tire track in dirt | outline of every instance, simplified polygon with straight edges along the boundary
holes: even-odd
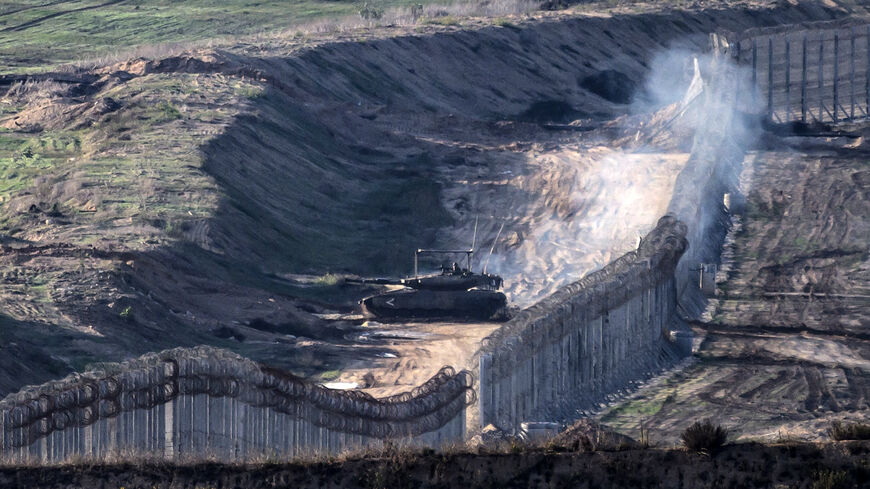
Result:
[[[29,6],[10,10],[2,12],[0,12],[0,17],[35,9],[49,7],[65,3],[69,3],[75,0],[58,0],[60,1],[50,2],[45,4]]]
[[[719,380],[703,391],[697,394],[698,398],[712,405],[731,410],[735,409],[767,414],[790,419],[799,419],[799,415],[795,412],[785,412],[781,409],[766,408],[763,404],[759,404],[759,400],[764,398],[783,385],[783,380],[787,383],[798,379],[797,369],[784,370],[757,386],[742,393],[738,393],[744,385],[758,375],[761,367],[767,367],[767,365],[752,365],[759,368],[746,368],[742,362],[735,362],[730,367],[734,369],[733,373]],[[715,396],[715,392],[721,392],[723,396]],[[730,368],[723,364],[720,368]]]
[[[16,26],[8,27],[0,30],[0,32],[18,32],[37,25],[54,18],[73,13],[97,9],[121,3],[128,0],[112,0],[102,4],[64,11],[53,13],[34,20],[23,23]]]
[[[827,330],[815,328],[802,324],[794,327],[782,326],[724,325],[694,321],[690,323],[692,327],[702,329],[708,333],[727,336],[732,335],[751,336],[775,334],[785,334],[790,335],[799,334],[842,339],[851,341],[856,339],[870,341],[870,333],[862,333],[839,330]]]
[[[807,397],[804,403],[805,409],[810,412],[816,411],[820,406],[822,396],[819,384],[820,382],[820,375],[817,369],[803,369],[804,379],[806,383],[808,391]]]
[[[212,250],[211,241],[209,237],[210,227],[209,220],[203,219],[195,222],[189,231],[185,233],[185,238],[200,247],[207,250]]]
[[[867,402],[868,396],[868,374],[858,369],[843,369],[848,386],[854,397],[849,404],[848,408],[854,410],[866,409],[868,406]]]
[[[777,373],[776,377],[767,380],[756,387],[740,394],[738,396],[743,399],[751,399],[762,393],[772,389],[780,384],[784,384],[787,379],[790,380],[795,378],[795,373],[794,369],[788,369]]]
[[[34,257],[39,256],[62,257],[85,258],[116,259],[123,261],[134,259],[135,253],[127,251],[113,251],[105,250],[93,247],[81,247],[67,243],[55,243],[57,244],[39,245],[28,245],[20,247],[16,247],[4,245],[0,245],[0,256]]]

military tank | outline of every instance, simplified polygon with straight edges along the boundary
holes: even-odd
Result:
[[[506,296],[498,290],[503,286],[503,280],[499,275],[471,272],[471,263],[473,250],[439,250],[417,249],[414,255],[414,276],[402,279],[349,279],[348,282],[402,287],[365,298],[359,302],[363,313],[367,317],[383,319],[431,319],[436,318],[489,320],[497,316],[505,310],[507,303]],[[467,255],[467,266],[463,268],[456,261],[450,266],[442,266],[440,273],[422,275],[418,273],[419,256],[424,255],[446,255],[459,253]]]

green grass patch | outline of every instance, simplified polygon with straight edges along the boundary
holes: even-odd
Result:
[[[794,243],[796,248],[803,250],[804,250],[808,249],[809,245],[809,240],[803,237],[800,237],[796,238]]]
[[[236,93],[241,96],[245,98],[252,99],[263,95],[264,91],[261,86],[256,86],[244,84],[236,87]]]
[[[497,26],[514,29],[518,27],[507,18],[500,17],[493,19],[492,23]]]
[[[614,421],[621,417],[650,417],[658,413],[664,405],[665,399],[654,399],[650,400],[637,400],[628,402],[613,409],[602,418],[603,423]]]
[[[300,0],[187,0],[182,2],[173,0],[130,0],[108,5],[105,0],[75,0],[67,2],[45,2],[41,0],[23,0],[15,3],[15,11],[0,16],[0,61],[7,72],[20,72],[55,68],[59,65],[116,53],[120,50],[130,50],[152,45],[145,55],[160,55],[160,45],[239,36],[295,28],[311,22],[360,15],[359,5],[348,1]],[[422,2],[418,0],[380,0],[368,4],[379,10],[411,6]]]
[[[324,372],[320,374],[320,380],[326,382],[333,381],[341,375],[341,371],[336,369],[337,370],[329,370]]]
[[[68,165],[70,159],[79,156],[81,151],[81,142],[77,134],[50,132],[39,134],[0,132],[0,199],[5,204],[12,196],[32,187],[36,178],[50,173],[60,168]]]
[[[447,15],[449,16],[444,16],[431,18],[427,18],[424,22],[427,24],[447,26],[460,26],[461,24],[459,17]]]
[[[100,94],[124,101],[120,108],[94,120],[69,120],[70,127],[81,125],[83,129],[46,131],[39,133],[0,131],[0,226],[13,230],[22,219],[29,219],[29,214],[18,206],[14,215],[8,202],[16,196],[32,194],[45,212],[54,204],[81,229],[82,244],[95,243],[95,229],[107,230],[115,227],[145,225],[161,228],[169,223],[180,230],[168,234],[171,239],[184,238],[180,228],[185,223],[213,216],[219,197],[216,184],[201,170],[202,156],[196,149],[225,126],[243,107],[244,101],[263,92],[259,84],[212,75],[184,74],[154,74],[134,79]],[[142,236],[126,233],[124,238],[137,245],[144,244]],[[179,131],[180,119],[189,119],[192,130]]]
[[[314,283],[319,286],[333,286],[337,285],[340,281],[340,277],[334,274],[328,273],[321,276],[316,279]]]
[[[162,122],[166,122],[182,118],[181,112],[170,103],[165,101],[159,102],[156,107],[156,115],[152,119],[153,121],[158,123]]]

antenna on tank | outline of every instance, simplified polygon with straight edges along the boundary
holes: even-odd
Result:
[[[475,249],[476,237],[478,226],[479,215],[475,217],[475,222],[471,247],[469,250],[467,267],[469,271],[471,271],[472,265],[472,256]]]
[[[489,253],[485,262],[482,273],[486,275],[486,271],[488,264],[488,262],[494,251],[494,249],[496,245],[501,233],[504,227],[504,223],[503,221],[495,239],[494,240]]]

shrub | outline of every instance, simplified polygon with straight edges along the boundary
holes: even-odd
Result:
[[[835,440],[866,440],[870,439],[870,425],[861,423],[843,423],[839,421],[834,421],[828,431],[830,437]]]
[[[319,286],[334,286],[338,284],[341,280],[340,276],[330,273],[328,273],[315,279],[314,283]]]
[[[683,443],[688,449],[699,452],[712,453],[724,445],[727,439],[728,433],[727,429],[713,423],[709,419],[702,422],[698,421],[693,424],[682,433],[680,438]]]
[[[320,379],[324,381],[332,381],[336,379],[341,375],[341,371],[339,370],[329,370],[324,372],[320,375]]]
[[[522,453],[524,449],[524,445],[519,442],[515,441],[512,441],[510,445],[510,450],[509,450],[511,454],[517,454]]]
[[[128,306],[122,310],[119,315],[120,317],[126,321],[131,321],[132,319],[132,306]]]
[[[848,474],[844,471],[837,471],[826,470],[815,473],[812,488],[815,489],[845,489],[848,485]]]
[[[426,22],[428,24],[434,24],[446,26],[460,26],[461,24],[459,18],[455,16],[450,15],[448,16],[441,16],[433,18],[427,19]]]
[[[377,20],[383,17],[384,13],[383,9],[375,5],[364,2],[359,8],[359,13],[360,17],[366,20]]]
[[[411,6],[411,14],[412,18],[415,23],[423,16],[423,5],[421,4],[415,4]]]

